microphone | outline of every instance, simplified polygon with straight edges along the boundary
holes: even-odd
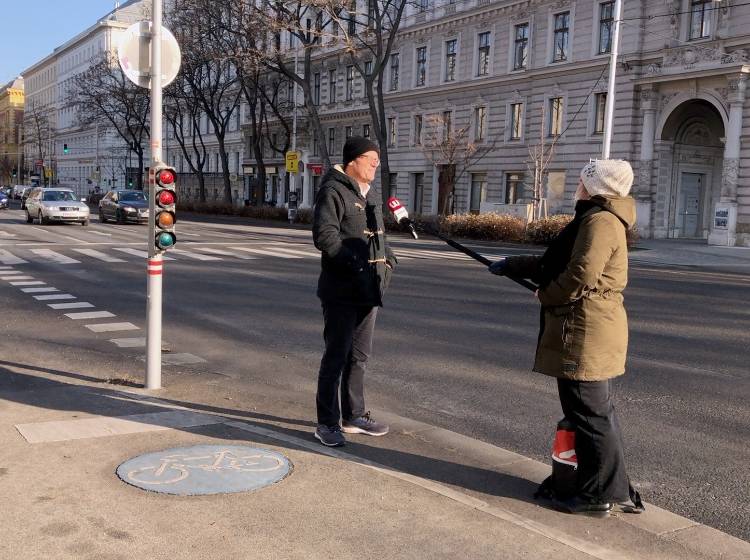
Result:
[[[409,218],[408,212],[406,209],[398,199],[394,197],[390,197],[387,202],[388,207],[398,224],[401,224],[409,227],[411,235],[416,240],[418,236],[413,223]]]

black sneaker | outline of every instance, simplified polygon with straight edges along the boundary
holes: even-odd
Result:
[[[371,418],[369,410],[365,415],[347,421],[343,421],[341,430],[346,433],[357,433],[375,436],[381,436],[386,435],[389,431],[389,425],[378,422]]]
[[[337,425],[331,426],[326,426],[322,424],[319,424],[314,435],[323,445],[331,447],[338,447],[342,446],[347,442],[341,432],[341,428]]]
[[[588,502],[578,497],[574,497],[566,500],[553,500],[552,505],[553,509],[562,512],[577,515],[583,515],[593,517],[603,518],[608,517],[613,508],[613,504],[608,502],[598,503]]]

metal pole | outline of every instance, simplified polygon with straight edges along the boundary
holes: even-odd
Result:
[[[293,86],[293,117],[292,140],[292,151],[296,153],[297,137],[297,105],[298,83],[295,78]],[[295,39],[294,71],[295,77],[296,79],[298,71],[298,56],[299,50],[297,44],[298,39]],[[290,173],[290,193],[295,193],[296,197],[296,173]],[[288,218],[290,223],[292,223],[296,215],[296,205],[293,213],[291,206],[291,199],[289,205]],[[300,204],[296,200],[295,205]]]
[[[608,86],[606,102],[604,134],[602,156],[603,159],[609,159],[614,120],[614,112],[616,92],[616,78],[617,62],[619,54],[619,42],[620,28],[622,16],[622,0],[616,0],[614,8],[614,27],[610,59],[609,81]]]
[[[147,276],[147,332],[146,389],[161,389],[161,340],[162,318],[162,278],[163,262],[161,254],[157,252],[154,241],[155,223],[155,187],[153,179],[153,170],[162,160],[162,83],[161,56],[162,0],[153,0],[151,36],[151,141],[152,159],[148,182],[149,204],[149,222],[147,243],[148,249]]]

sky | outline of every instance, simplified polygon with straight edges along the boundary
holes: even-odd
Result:
[[[90,26],[113,9],[115,4],[114,0],[0,0],[3,23],[0,33],[0,87],[14,79],[24,70],[51,53],[56,48]]]

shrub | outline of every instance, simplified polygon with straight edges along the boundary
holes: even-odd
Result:
[[[559,214],[533,221],[526,227],[524,238],[526,242],[535,244],[548,245],[572,219],[572,215]]]
[[[445,216],[441,222],[441,228],[447,235],[482,240],[516,242],[523,240],[525,221],[521,218],[516,216],[488,213],[490,214],[465,214]]]

